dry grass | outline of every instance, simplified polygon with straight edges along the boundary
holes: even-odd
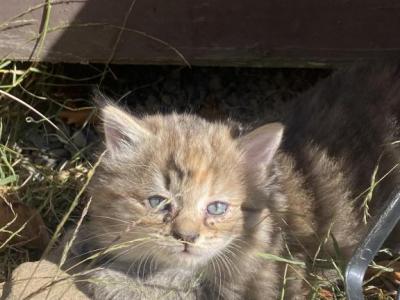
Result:
[[[78,221],[87,202],[84,196],[85,186],[92,174],[94,159],[93,153],[100,140],[98,136],[91,140],[81,141],[82,135],[86,138],[95,131],[90,122],[93,112],[90,101],[85,100],[89,95],[87,87],[99,76],[92,76],[76,81],[67,74],[48,65],[39,65],[34,68],[21,64],[10,62],[3,65],[1,83],[2,87],[0,117],[0,183],[5,200],[9,197],[35,208],[43,219],[52,238],[50,245],[61,235],[65,227]],[[337,274],[333,277],[343,279],[345,267],[338,254],[327,260],[319,259],[316,253],[313,272],[304,280],[314,291],[311,299],[345,299],[343,280],[331,280],[332,274]],[[14,245],[12,238],[8,243],[0,246],[0,281],[4,281],[15,267],[23,262],[38,259],[46,247],[31,249],[25,245]],[[392,268],[390,260],[385,267],[374,266],[371,278],[366,282],[365,291],[370,299],[393,299],[397,268]],[[218,106],[206,97],[206,102],[191,110],[207,116],[235,115],[235,110],[241,111],[243,106]],[[286,264],[286,270],[298,270],[305,268],[305,264],[291,257],[273,257],[267,254],[261,254],[266,259],[279,261]],[[77,90],[69,91],[70,84],[79,82],[81,86]],[[379,180],[372,173],[371,190]],[[140,106],[141,111],[147,111],[144,103],[133,103]],[[294,95],[296,91],[287,90],[280,93]],[[271,82],[282,77],[279,74],[270,78]],[[154,104],[149,104],[148,112],[153,110]],[[60,149],[52,149],[53,142]],[[323,245],[330,237],[321,242],[321,250]],[[296,76],[304,77],[304,73],[300,73]],[[251,119],[251,113],[244,118]],[[18,76],[25,76],[22,81]],[[284,282],[291,279],[284,277]],[[153,83],[158,85],[158,79]],[[150,82],[146,87],[152,87]],[[293,84],[289,80],[287,85]]]
[[[0,62],[0,201],[18,201],[36,209],[46,225],[51,239],[50,246],[62,233],[64,228],[70,224],[79,222],[82,211],[87,202],[84,196],[84,190],[95,165],[93,155],[97,145],[100,141],[90,123],[91,110],[91,102],[87,100],[91,86],[108,80],[103,73],[110,68],[84,67],[85,76],[71,76],[62,67],[42,64],[18,63],[3,58]],[[167,84],[158,86],[160,81],[169,81],[162,76],[144,83],[140,82],[128,91],[132,94],[156,85],[160,102],[147,104],[138,100],[131,104],[140,112],[148,112],[173,108],[179,110],[186,103],[190,103],[190,110],[212,118],[218,118],[222,116],[241,116],[245,122],[262,119],[271,120],[275,118],[274,114],[265,117],[265,111],[273,111],[277,102],[293,97],[298,91],[309,87],[320,75],[296,71],[293,76],[289,71],[271,71],[271,75],[266,75],[265,90],[255,90],[256,98],[253,102],[244,103],[240,94],[228,95],[216,92],[214,97],[206,97],[203,103],[198,104],[188,101],[186,93],[177,97],[177,102],[165,97]],[[43,253],[43,249],[50,249],[45,245],[15,245],[14,241],[21,231],[16,230],[5,243],[0,242],[0,282],[5,281],[15,267],[24,262],[38,259]],[[394,286],[399,279],[395,262],[390,260],[382,266],[374,265],[365,286],[366,293],[370,299],[394,299]],[[343,282],[331,280],[326,276],[315,273],[304,279],[315,290],[311,299],[344,299]],[[343,278],[344,266],[340,259],[340,252],[337,256],[325,261],[317,261],[321,268],[336,273],[336,277]],[[304,263],[291,258],[275,257],[265,254],[261,254],[267,259],[280,261],[286,264],[286,271],[305,267]],[[366,209],[377,180],[373,174],[370,189],[365,198]],[[48,29],[45,25],[44,31],[38,35],[40,52]],[[247,71],[242,72],[247,76],[258,76],[262,71]],[[174,76],[179,68],[173,68],[162,73]],[[115,93],[122,95],[126,94],[126,89],[114,84],[119,90]],[[10,227],[10,223],[0,227],[0,232],[6,232]],[[46,25],[51,11],[51,7],[47,1],[47,10]],[[220,89],[211,79],[212,89]],[[205,72],[222,72],[220,69],[212,69]],[[22,229],[30,219],[19,224]],[[259,97],[260,92],[266,92],[267,96]],[[154,99],[146,94],[145,100]],[[270,104],[266,103],[266,97],[270,100]],[[284,283],[289,279],[284,276]],[[296,88],[289,88],[295,84]]]
[[[0,77],[0,182],[2,188],[3,201],[18,201],[36,209],[51,233],[70,207],[71,203],[91,168],[91,164],[86,158],[91,149],[89,144],[82,149],[74,143],[74,134],[85,129],[78,128],[72,133],[66,125],[56,117],[64,106],[60,106],[66,99],[49,98],[51,93],[54,97],[58,92],[40,84],[53,82],[57,77],[49,74],[53,71],[45,67],[32,66],[6,61],[1,64]],[[0,246],[0,281],[4,281],[9,275],[11,270],[21,262],[36,259],[40,256],[40,249],[30,249],[16,245],[11,240],[6,244]],[[50,152],[48,146],[52,142],[60,146],[59,151],[63,151],[70,159],[61,161],[56,153]],[[4,231],[8,228],[0,228]]]

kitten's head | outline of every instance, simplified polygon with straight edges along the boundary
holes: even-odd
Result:
[[[113,105],[105,105],[102,110],[107,151],[96,174],[90,190],[93,200],[90,227],[96,237],[97,245],[102,246],[112,245],[113,251],[120,261],[143,261],[184,266],[196,268],[225,253],[239,254],[242,244],[250,241],[259,223],[266,222],[264,213],[268,206],[265,199],[260,200],[257,186],[262,186],[260,179],[266,174],[281,140],[282,126],[276,123],[264,126],[242,137],[235,137],[232,128],[221,123],[210,123],[196,116],[175,114],[149,116],[139,119]],[[265,242],[268,238],[268,227],[260,237]]]

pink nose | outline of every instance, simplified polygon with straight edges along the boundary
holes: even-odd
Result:
[[[198,233],[190,232],[185,232],[183,233],[176,230],[173,230],[172,232],[172,236],[176,239],[180,241],[191,243],[194,243],[197,239],[199,236],[199,234]]]

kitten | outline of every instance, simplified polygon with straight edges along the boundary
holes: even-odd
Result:
[[[177,114],[147,116],[140,119],[111,104],[105,105],[102,110],[107,151],[92,181],[89,193],[93,200],[89,214],[90,220],[81,230],[71,253],[81,260],[97,251],[99,255],[88,267],[97,267],[83,277],[83,289],[94,299],[274,299],[281,297],[288,299],[304,299],[309,292],[304,268],[277,261],[281,257],[308,263],[324,258],[338,258],[337,242],[341,256],[347,259],[368,227],[363,223],[362,194],[371,184],[371,176],[378,163],[378,179],[399,162],[397,146],[391,143],[398,138],[400,83],[397,67],[359,67],[336,73],[299,98],[289,112],[283,123],[267,124],[245,133],[232,124],[211,123],[193,115]],[[376,187],[369,205],[372,218],[398,182],[398,170],[394,169]]]

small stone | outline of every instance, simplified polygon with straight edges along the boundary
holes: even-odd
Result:
[[[87,144],[87,140],[85,136],[82,132],[83,131],[78,131],[74,133],[71,139],[75,146],[80,149],[85,147]]]
[[[57,265],[45,260],[38,262],[30,262],[21,264],[18,268],[14,270],[10,284],[10,293],[7,295],[3,295],[5,299],[9,300],[16,299],[23,299],[27,298],[36,300],[45,299],[50,294],[49,299],[63,299],[88,300],[89,298],[75,286],[73,279],[70,275],[60,270]],[[54,284],[51,284],[56,276],[58,280],[54,280]]]
[[[39,129],[35,127],[31,127],[33,128],[28,129],[25,134],[25,140],[29,143],[33,144],[36,148],[40,149],[44,150],[43,149],[47,148],[47,142],[44,135],[41,133],[39,133]]]
[[[63,158],[69,158],[70,156],[70,152],[63,148],[58,148],[56,149],[51,149],[49,152],[51,155],[55,157],[60,159]]]

